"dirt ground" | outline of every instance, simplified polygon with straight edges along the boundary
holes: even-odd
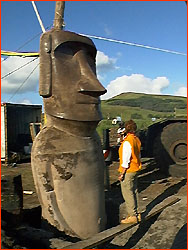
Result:
[[[144,170],[140,174],[138,182],[139,192],[139,204],[143,215],[149,214],[165,205],[167,203],[174,198],[178,198],[181,200],[173,205],[165,209],[160,213],[152,218],[144,224],[137,226],[128,232],[123,233],[115,238],[105,246],[106,248],[121,249],[187,249],[187,192],[186,179],[182,177],[169,177],[167,178],[161,174],[158,170],[154,168],[156,164],[146,164]],[[124,212],[123,203],[120,206],[120,216],[124,215],[123,210]],[[109,171],[113,172],[114,165]]]
[[[156,168],[155,163],[146,159],[143,164],[144,168],[140,173],[138,181],[139,193],[139,203],[143,216],[151,212],[155,209],[162,207],[170,199],[179,197],[180,201],[167,208],[143,224],[139,224],[132,229],[115,237],[114,239],[100,246],[99,249],[103,248],[114,249],[187,249],[187,193],[186,178],[181,177],[176,178],[162,176]],[[109,220],[108,224],[108,228],[118,225],[120,218],[126,215],[125,211],[119,183],[117,180],[118,174],[117,170],[118,165],[117,161],[109,166],[107,172],[110,177],[110,189],[106,181],[106,191],[105,189],[107,215]],[[21,174],[22,178],[23,191],[30,191],[28,195],[27,192],[24,192],[24,199],[23,201],[24,209],[31,209],[39,206],[39,203],[35,189],[32,175],[30,162],[17,164],[14,167],[1,165],[1,175],[13,174]]]

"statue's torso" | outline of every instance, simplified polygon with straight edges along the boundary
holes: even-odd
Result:
[[[100,141],[96,132],[90,137],[81,137],[69,134],[65,132],[52,127],[45,127],[37,137],[33,145],[32,154],[32,166],[36,187],[38,191],[40,201],[42,205],[43,216],[60,230],[72,232],[85,238],[104,229],[105,224],[104,197],[104,161]]]

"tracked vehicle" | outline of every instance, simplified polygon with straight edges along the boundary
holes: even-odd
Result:
[[[167,119],[156,123],[148,127],[146,132],[141,134],[141,140],[143,145],[143,149],[142,156],[147,157],[154,157],[161,171],[172,176],[182,176],[186,177],[187,173],[187,119]]]

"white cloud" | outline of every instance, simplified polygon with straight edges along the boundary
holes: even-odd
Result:
[[[122,55],[123,57],[122,52],[118,52],[116,53],[117,57],[122,57]]]
[[[29,75],[32,71],[38,64],[38,59],[37,59],[26,66],[1,80],[1,89],[3,94],[12,94],[16,91],[18,90],[18,94],[27,92],[36,91],[38,85],[39,73],[39,67],[35,70],[29,78],[24,84],[23,83]],[[2,62],[1,66],[1,77],[5,77],[4,76],[25,64],[26,64],[34,59],[34,58],[9,57],[6,61]],[[23,84],[22,88],[19,87]],[[2,57],[1,60],[2,61]]]
[[[104,30],[104,31],[107,36],[112,35],[112,32],[107,25],[105,25]]]
[[[103,95],[101,99],[108,99],[119,94],[126,92],[149,93],[147,94],[162,94],[161,91],[169,86],[169,80],[165,77],[158,77],[154,79],[152,79],[148,78],[141,74],[133,74],[129,76],[125,75],[116,78],[115,80],[111,81],[109,85],[106,86],[107,92],[105,95]]]
[[[116,63],[116,59],[115,58],[111,58],[106,55],[102,52],[101,51],[97,51],[96,62],[97,74],[103,74],[116,69],[119,68],[114,64]]]
[[[180,96],[187,97],[187,87],[181,87],[173,94],[176,96]]]
[[[33,104],[31,100],[27,99],[16,99],[15,101],[11,101],[11,103],[21,104],[32,105]]]
[[[28,99],[23,99],[16,102],[20,104],[25,104],[29,105],[33,103]]]

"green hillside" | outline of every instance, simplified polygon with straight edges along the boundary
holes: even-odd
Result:
[[[186,109],[186,98],[182,97],[154,95],[139,94],[133,93],[125,93],[120,95],[103,102],[105,102],[109,105],[127,106],[134,107],[138,107],[142,109],[144,109],[161,112],[174,112],[174,108],[181,109]]]
[[[138,94],[140,93],[124,93],[107,100],[101,101],[101,106],[103,117],[103,121],[100,122],[97,129],[100,135],[102,135],[102,130],[105,128],[109,128],[114,127],[111,120],[117,116],[121,116],[122,120],[125,121],[131,119],[135,120],[138,126],[138,129],[144,129],[153,123],[152,118],[156,118],[155,122],[166,118],[181,117],[187,117],[187,98],[183,97],[164,95]]]

